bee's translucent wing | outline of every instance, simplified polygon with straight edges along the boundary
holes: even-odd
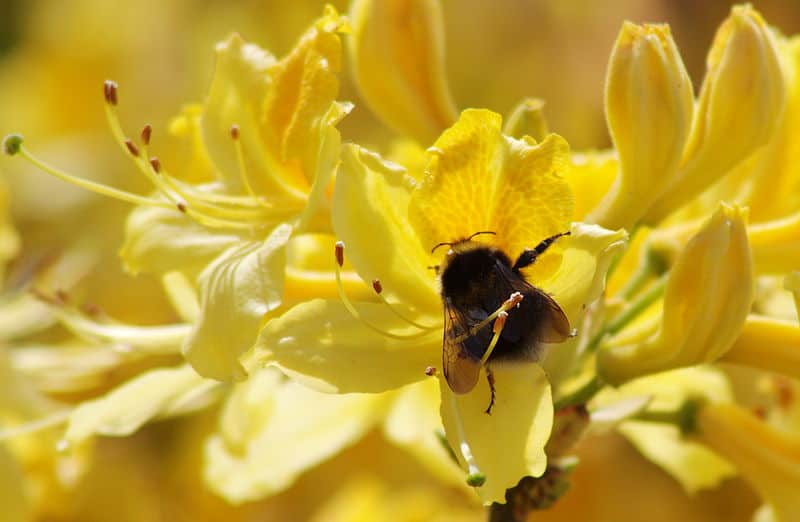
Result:
[[[475,387],[480,374],[480,360],[469,353],[464,343],[456,340],[470,327],[460,313],[445,300],[444,307],[443,369],[444,374],[450,388],[455,393],[462,394],[467,393]]]
[[[538,341],[545,343],[560,343],[571,337],[571,327],[568,318],[555,300],[544,292],[533,286],[536,298],[541,303],[537,308],[543,316],[541,320],[541,324],[537,333]]]

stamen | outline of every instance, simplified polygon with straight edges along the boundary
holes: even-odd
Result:
[[[426,376],[434,376],[437,374],[437,370],[435,367],[431,366],[427,366],[424,372]]]
[[[473,487],[480,487],[485,483],[486,477],[478,467],[465,436],[460,410],[454,393],[449,391],[445,392],[450,396],[451,406],[455,420],[456,436],[459,441],[459,450],[467,465],[468,471],[467,484]]]
[[[344,262],[344,243],[338,240],[335,245],[335,257],[336,261],[335,276],[338,295],[344,306],[353,317],[375,332],[387,337],[400,340],[406,340],[420,337],[429,334],[429,330],[411,334],[395,334],[382,329],[363,318],[347,296],[344,290],[341,279],[341,268]]]
[[[517,307],[524,297],[520,292],[513,292],[510,296],[501,306],[486,318],[476,325],[471,328],[465,333],[455,339],[454,342],[462,342],[475,334],[499,316],[502,312],[506,312],[515,307]]]
[[[485,352],[481,359],[481,365],[485,365],[496,346],[506,322],[508,316],[508,312],[502,311],[498,315],[493,326],[493,332],[494,334],[489,346]]]
[[[34,156],[20,143],[18,153],[19,155],[42,171],[69,183],[95,193],[130,203],[137,205],[166,208],[173,208],[172,204],[168,202],[149,198],[114,188],[73,175],[56,168],[40,160]]]
[[[240,129],[238,125],[235,124],[231,126],[230,133],[231,137],[233,140],[236,153],[240,179],[247,194],[254,199],[259,200],[250,183],[248,178],[242,145],[239,139],[240,135]]]
[[[374,279],[372,282],[373,289],[381,300],[383,304],[387,306],[397,317],[413,326],[422,330],[436,330],[442,327],[441,325],[435,326],[428,326],[421,324],[406,316],[394,307],[385,297],[382,293],[383,288],[379,279]]]

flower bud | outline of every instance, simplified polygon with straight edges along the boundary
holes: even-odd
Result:
[[[667,25],[637,25],[626,21],[622,28],[611,56],[606,80],[605,103],[608,126],[620,159],[620,171],[610,191],[591,214],[589,220],[609,228],[632,227],[676,177],[682,154],[691,126],[693,110],[693,96],[692,85]]]
[[[602,348],[598,356],[598,367],[601,375],[607,382],[617,385],[638,376],[714,361],[723,355],[737,339],[752,304],[754,289],[753,267],[745,225],[746,210],[722,204],[707,223],[692,237],[678,256],[668,277],[665,291],[661,324],[658,331],[643,341],[633,344],[613,343],[613,339]],[[620,336],[625,336],[626,329],[621,331]]]
[[[770,139],[777,126],[785,104],[786,81],[777,43],[772,32],[758,12],[748,5],[734,7],[730,16],[719,28],[707,59],[707,73],[702,86],[692,129],[678,177],[645,216],[646,223],[656,223],[711,185]]]
[[[444,38],[441,6],[437,0],[356,0],[351,7],[352,36],[350,49],[355,81],[363,98],[372,111],[394,130],[404,135],[412,137],[424,145],[432,143],[441,132],[455,121],[458,115],[444,76]]]

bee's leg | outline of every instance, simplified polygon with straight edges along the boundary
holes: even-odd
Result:
[[[567,231],[554,235],[543,240],[533,249],[527,249],[522,252],[517,259],[513,267],[514,270],[518,270],[526,267],[534,263],[537,257],[542,254],[559,238],[564,236],[571,235],[570,231]]]
[[[495,391],[495,382],[493,373],[488,365],[485,365],[484,368],[486,373],[487,381],[489,385],[490,391],[491,396],[489,405],[485,411],[486,414],[491,415],[491,411],[495,401],[496,392]]]

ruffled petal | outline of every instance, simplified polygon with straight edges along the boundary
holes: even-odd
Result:
[[[125,241],[120,251],[120,255],[127,270],[134,275],[141,272],[162,274],[174,270],[182,270],[190,273],[198,272],[227,248],[241,241],[241,236],[233,232],[207,228],[197,223],[186,215],[174,210],[155,207],[137,207],[128,217],[126,225]]]
[[[478,231],[493,231],[497,236],[482,236],[484,240],[497,245],[514,260],[525,248],[532,248],[543,239],[568,230],[573,214],[573,197],[568,184],[561,175],[569,169],[569,148],[564,138],[551,134],[538,144],[530,138],[519,140],[503,135],[501,116],[488,110],[469,109],[463,112],[459,120],[442,134],[430,150],[431,157],[425,178],[413,193],[409,206],[409,219],[427,251],[440,242],[451,242],[466,238]],[[557,242],[536,264],[533,270],[539,280],[551,274],[558,267],[560,247]]]
[[[233,246],[206,268],[200,277],[201,301],[201,314],[194,330],[183,346],[183,352],[188,362],[203,376],[223,380],[244,375],[237,358],[254,344],[260,324],[265,314],[279,306],[282,301],[285,258],[285,247],[292,232],[290,225],[279,225],[263,243],[250,241]]]
[[[481,379],[473,392],[465,395],[454,395],[445,382],[441,383],[441,414],[448,440],[464,470],[468,467],[461,449],[464,442],[468,445],[478,469],[486,476],[485,484],[475,490],[486,505],[492,502],[505,503],[505,490],[514,487],[523,476],[540,476],[546,470],[547,458],[544,449],[551,432],[553,421],[553,407],[550,385],[542,368],[535,364],[519,364],[499,365],[491,366],[495,376],[496,400],[490,416],[484,413],[491,397],[486,379]]]
[[[71,413],[64,440],[70,446],[74,446],[93,435],[126,436],[133,433],[146,423],[158,419],[186,413],[206,406],[216,398],[221,383],[200,377],[189,365],[174,368],[151,370],[127,382],[100,398],[82,403]]]
[[[389,397],[383,395],[363,394],[335,395],[319,393],[293,381],[288,381],[274,369],[263,369],[253,374],[245,383],[236,385],[223,408],[220,430],[206,441],[204,478],[209,487],[230,502],[239,503],[254,500],[276,493],[290,486],[300,474],[341,451],[358,440],[377,423]]]
[[[421,336],[396,339],[375,331],[366,324],[378,325],[391,335],[409,335],[419,331],[399,319],[383,304],[355,303],[354,307],[363,320],[355,319],[341,302],[315,299],[297,305],[281,316],[270,320],[262,329],[254,349],[242,358],[243,365],[250,370],[266,364],[276,364],[291,376],[320,391],[332,393],[375,392],[387,391],[424,378],[426,366],[436,366],[441,358],[442,331],[438,330]]]
[[[386,296],[433,315],[438,320],[441,315],[441,305],[434,272],[427,268],[432,262],[430,255],[422,248],[407,218],[410,180],[402,167],[383,160],[377,155],[355,145],[343,147],[341,165],[337,176],[333,204],[333,223],[337,237],[345,243],[345,257],[365,280],[380,279]],[[331,252],[331,265],[335,261]]]

